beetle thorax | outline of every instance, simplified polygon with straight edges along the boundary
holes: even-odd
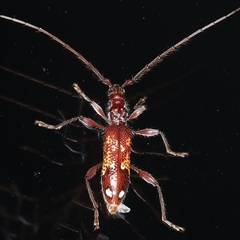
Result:
[[[119,85],[115,84],[111,86],[108,91],[109,102],[108,111],[108,119],[114,124],[118,125],[121,123],[126,123],[127,118],[128,116],[128,112],[127,105],[125,99],[125,90]]]

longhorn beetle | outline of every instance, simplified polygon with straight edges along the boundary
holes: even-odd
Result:
[[[73,87],[80,97],[86,100],[92,106],[96,113],[102,117],[108,125],[104,126],[87,117],[81,116],[75,117],[65,121],[57,125],[51,125],[41,121],[36,120],[35,124],[44,128],[56,130],[61,129],[62,127],[75,121],[79,121],[87,128],[101,131],[104,135],[103,142],[103,161],[92,167],[88,170],[85,178],[87,190],[94,209],[94,223],[95,229],[99,229],[99,218],[98,205],[94,198],[90,185],[89,180],[94,177],[98,169],[101,168],[101,181],[103,197],[109,214],[128,213],[130,210],[123,202],[129,186],[130,178],[130,169],[136,172],[148,183],[157,188],[161,208],[162,220],[166,225],[177,231],[183,232],[184,228],[174,224],[167,219],[165,205],[161,189],[156,179],[149,173],[131,165],[130,160],[132,136],[137,135],[148,137],[160,135],[166,148],[166,152],[171,155],[181,157],[189,156],[187,152],[178,152],[172,151],[163,132],[157,129],[146,128],[139,130],[133,130],[128,126],[128,122],[136,118],[146,110],[145,102],[146,98],[140,99],[135,106],[132,113],[129,112],[125,97],[125,87],[129,86],[137,82],[148,72],[165,58],[179,49],[195,36],[218,23],[224,20],[239,11],[240,8],[237,9],[228,14],[201,28],[171,47],[155,58],[149,63],[132,78],[125,81],[122,86],[117,84],[112,84],[110,80],[106,78],[88,61],[79,53],[60,39],[43,29],[29,23],[17,19],[2,15],[0,17],[23,25],[34,29],[48,36],[52,39],[60,44],[69,51],[73,53],[77,58],[81,60],[84,65],[92,71],[101,82],[109,87],[108,94],[109,99],[106,114],[100,106],[86,95],[76,83],[73,84]]]

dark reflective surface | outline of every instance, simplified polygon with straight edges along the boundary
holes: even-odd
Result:
[[[182,234],[173,231],[162,224],[151,209],[138,197],[131,187],[124,203],[132,209],[126,216],[126,221],[110,218],[106,215],[100,191],[100,180],[99,173],[91,182],[96,197],[102,207],[100,215],[101,233],[112,239],[231,239],[236,237],[237,223],[232,220],[237,216],[239,210],[236,200],[238,174],[237,169],[239,138],[239,72],[238,68],[239,46],[239,13],[195,38],[186,46],[163,62],[137,84],[126,88],[126,93],[132,108],[139,99],[146,95],[148,110],[131,125],[135,130],[146,127],[158,128],[165,132],[173,150],[190,151],[190,157],[186,159],[138,155],[132,154],[133,164],[151,173],[158,179],[163,190],[169,220],[186,228],[186,233]],[[85,207],[73,204],[72,198],[91,206],[84,184],[84,177],[87,170],[102,159],[101,136],[95,132],[82,128],[79,124],[65,128],[59,133],[37,127],[33,124],[36,119],[56,124],[63,118],[67,119],[82,114],[101,122],[101,120],[87,104],[72,96],[1,70],[1,201],[1,229],[6,239],[96,239],[98,234],[92,230],[93,212]],[[53,5],[45,3],[30,5],[17,4],[2,3],[1,14],[15,17],[44,28],[60,38],[81,53],[106,77],[114,83],[122,83],[136,73],[157,55],[189,34],[236,8],[236,4],[221,4],[173,3],[131,6],[120,3],[115,5],[81,5],[65,4]],[[95,79],[74,56],[46,36],[12,22],[1,19],[1,65],[24,73],[74,93],[71,86],[76,81],[89,97],[95,100],[104,108],[107,100],[106,87]],[[146,202],[160,212],[156,190],[133,174],[132,182],[136,190],[141,191]],[[149,139],[134,137],[133,149],[145,151],[165,152],[160,138]],[[79,234],[59,226],[59,222],[79,231]],[[84,154],[77,154],[67,148],[66,144],[73,149]],[[64,164],[64,166],[54,165],[51,161]],[[15,101],[4,100],[3,95]],[[23,102],[27,107],[17,105]]]

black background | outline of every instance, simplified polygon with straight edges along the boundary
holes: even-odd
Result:
[[[126,217],[126,221],[109,218],[105,214],[99,184],[99,173],[92,182],[94,192],[103,210],[100,213],[101,233],[112,239],[237,239],[239,206],[237,200],[239,189],[238,167],[240,107],[239,75],[239,12],[198,36],[156,67],[137,84],[126,88],[126,95],[131,109],[140,97],[147,95],[148,110],[130,125],[135,129],[149,127],[158,128],[165,133],[174,151],[190,151],[189,159],[132,154],[132,163],[154,175],[158,180],[163,190],[169,220],[186,228],[186,232],[182,234],[168,228],[160,222],[151,209],[139,198],[130,186],[125,202],[132,210]],[[90,205],[90,201],[84,188],[84,176],[88,168],[102,160],[102,145],[101,136],[96,132],[82,128],[80,124],[67,127],[58,133],[37,127],[33,124],[36,119],[55,124],[62,120],[77,116],[80,113],[104,124],[89,105],[74,97],[60,92],[3,70],[1,70],[1,199],[1,230],[6,239],[91,239],[96,239],[97,232],[92,233],[93,211],[71,203],[71,198],[77,191],[79,200]],[[44,1],[31,3],[15,1],[1,1],[1,14],[15,17],[43,28],[60,38],[82,54],[86,58],[106,77],[114,83],[122,83],[138,72],[141,68],[159,54],[196,30],[239,7],[237,2],[232,1],[206,3],[195,1],[179,1],[126,3],[122,2],[94,2],[60,1],[56,3]],[[107,101],[107,87],[100,82],[70,53],[61,46],[46,36],[34,30],[0,18],[1,24],[1,65],[72,92],[72,83],[77,82],[88,96],[105,108]],[[132,181],[136,188],[143,190],[146,202],[152,204],[156,212],[160,212],[156,189],[134,175]],[[160,137],[151,139],[135,137],[133,141],[133,148],[143,151],[164,152],[164,148]],[[58,226],[59,221],[79,230],[79,234]],[[64,140],[76,150],[84,152],[85,156],[76,154],[65,147]],[[46,158],[66,164],[61,166],[48,162]],[[67,138],[79,140],[78,144],[72,144]]]

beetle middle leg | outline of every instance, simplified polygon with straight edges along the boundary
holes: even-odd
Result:
[[[163,141],[166,149],[166,152],[171,155],[181,157],[186,157],[190,154],[187,152],[178,152],[172,151],[166,137],[164,133],[157,129],[153,129],[147,128],[145,129],[144,129],[133,131],[133,134],[141,135],[147,137],[155,136],[160,135],[161,135]]]

